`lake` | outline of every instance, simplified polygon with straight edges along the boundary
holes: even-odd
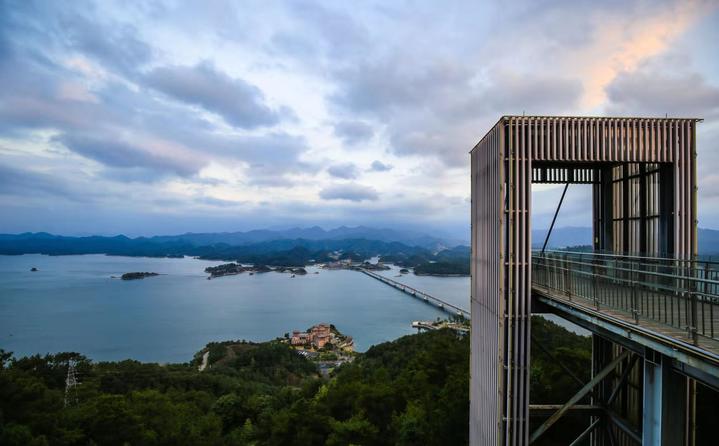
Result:
[[[411,321],[446,317],[445,313],[359,272],[344,270],[320,270],[310,266],[308,275],[294,277],[283,273],[245,274],[206,280],[205,267],[223,263],[189,258],[179,259],[120,257],[97,255],[60,256],[25,255],[21,256],[0,256],[0,347],[19,356],[37,353],[77,351],[95,360],[119,360],[128,358],[154,362],[186,362],[208,342],[239,339],[258,341],[270,340],[294,329],[305,329],[318,322],[334,323],[340,331],[353,337],[357,350],[363,351],[373,345],[415,332],[411,327]],[[447,278],[406,275],[396,279],[464,308],[469,309],[469,278]],[[128,282],[110,277],[131,271],[152,271],[163,275]],[[383,273],[393,277],[397,272],[396,268]]]

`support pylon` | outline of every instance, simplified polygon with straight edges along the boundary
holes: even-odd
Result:
[[[64,407],[68,408],[67,407],[72,404],[77,404],[78,401],[77,396],[77,392],[76,388],[79,383],[77,380],[75,366],[75,361],[71,359],[68,362],[68,370],[66,378],[66,382],[64,403]]]

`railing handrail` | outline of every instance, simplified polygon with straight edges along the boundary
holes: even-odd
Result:
[[[639,269],[632,269],[624,267],[612,266],[612,267],[605,265],[582,262],[565,258],[560,258],[562,261],[570,264],[594,267],[603,267],[610,270],[627,272],[661,277],[678,280],[685,280],[691,282],[696,282],[719,286],[719,281],[697,277],[669,274],[656,272]],[[543,258],[547,258],[552,259],[553,257],[542,256],[540,257],[533,257],[533,261],[537,260],[538,261]],[[620,278],[612,278],[616,280]]]
[[[634,324],[643,325],[642,319],[671,326],[685,332],[694,345],[702,345],[704,338],[719,341],[719,283],[716,276],[719,271],[705,267],[696,268],[693,261],[686,261],[686,268],[673,268],[669,265],[646,263],[624,255],[614,255],[583,252],[552,251],[532,256],[532,286],[541,291],[545,288],[563,299],[584,298],[600,312],[600,307],[608,307],[625,312]]]
[[[659,289],[671,292],[680,292],[684,294],[719,298],[719,294],[698,291],[694,291],[687,289],[679,289],[675,287],[668,286],[658,283],[647,282],[636,280],[619,277],[615,277],[588,271],[578,270],[566,268],[558,265],[545,264],[547,268],[566,270],[586,276],[590,276],[603,279],[607,279],[617,283],[621,283],[650,288]]]
[[[697,263],[719,265],[719,261],[707,259],[702,259],[701,257],[691,256],[686,258],[678,257],[671,257],[651,256],[635,254],[621,253],[613,253],[597,251],[574,251],[553,249],[551,250],[547,249],[544,253],[563,253],[575,255],[589,255],[605,257],[619,258],[664,261],[668,262]],[[532,250],[533,254],[541,251],[540,249],[536,248]]]

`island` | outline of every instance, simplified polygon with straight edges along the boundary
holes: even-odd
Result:
[[[275,272],[284,273],[291,273],[294,275],[306,275],[307,273],[306,269],[301,267],[278,267],[274,269]]]
[[[247,269],[240,265],[236,263],[228,263],[212,267],[205,268],[205,272],[210,274],[210,278],[220,277],[230,275],[234,275],[239,274],[247,270]]]
[[[454,277],[469,276],[470,273],[469,268],[470,267],[469,262],[451,261],[440,261],[436,262],[429,262],[418,265],[414,267],[414,274],[417,275],[449,277]]]
[[[262,273],[274,271],[280,273],[291,273],[293,278],[296,275],[307,275],[307,270],[302,267],[289,267],[279,266],[273,269],[265,265],[248,266],[244,266],[237,263],[227,263],[216,266],[205,268],[205,272],[210,274],[209,279],[231,275],[236,275],[245,272],[249,272],[249,276],[255,273]]]
[[[143,279],[147,277],[157,276],[160,274],[153,272],[130,272],[128,273],[124,273],[120,278],[123,280],[134,280]]]

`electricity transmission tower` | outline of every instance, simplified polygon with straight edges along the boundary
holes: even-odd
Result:
[[[72,404],[77,404],[77,390],[76,388],[79,383],[76,378],[75,361],[71,359],[68,362],[68,370],[66,378],[66,384],[65,393],[64,406],[67,407]]]

